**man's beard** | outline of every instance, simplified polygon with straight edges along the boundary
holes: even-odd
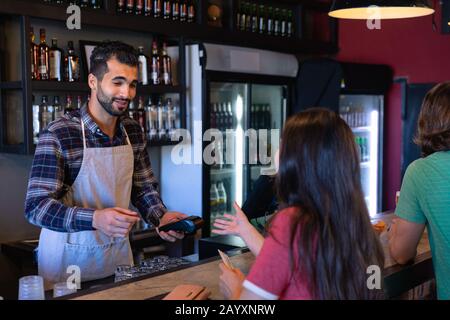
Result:
[[[123,115],[127,112],[127,108],[122,111],[118,111],[114,110],[112,105],[115,101],[119,100],[120,101],[127,101],[129,105],[130,101],[129,99],[110,98],[104,94],[100,87],[98,89],[97,95],[97,99],[100,104],[106,112],[112,116],[114,116],[119,117]]]

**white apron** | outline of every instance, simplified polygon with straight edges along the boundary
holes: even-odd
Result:
[[[79,265],[81,272],[81,281],[87,281],[107,277],[114,274],[116,266],[126,264],[133,265],[133,258],[128,237],[120,238],[110,237],[98,230],[69,233],[65,232],[57,232],[43,228],[40,235],[38,253],[38,264],[39,274],[48,282],[57,282],[64,281],[72,274],[67,272],[67,267],[71,265]],[[81,121],[83,144],[83,158],[80,170],[71,188],[64,198],[63,203],[70,206],[98,209],[117,207],[128,209],[131,195],[134,160],[132,146],[125,130],[127,145],[101,148],[87,148],[83,121]]]

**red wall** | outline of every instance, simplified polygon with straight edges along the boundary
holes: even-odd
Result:
[[[381,29],[369,30],[366,25],[366,21],[339,20],[339,43],[340,51],[336,58],[341,61],[360,63],[387,64],[394,70],[394,77],[406,77],[409,83],[420,83],[441,82],[450,80],[450,35],[441,33],[441,9],[439,5],[435,15],[437,31],[432,30],[432,16],[408,19],[388,20],[381,21]],[[401,94],[399,84],[394,84],[387,96],[385,102],[383,181],[383,210],[395,208],[395,192],[401,188],[401,136],[402,132],[401,111]]]

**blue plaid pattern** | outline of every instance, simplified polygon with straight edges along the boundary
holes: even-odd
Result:
[[[95,208],[70,207],[63,204],[62,199],[67,193],[75,180],[80,170],[83,157],[83,146],[80,117],[84,120],[87,148],[98,148],[125,145],[127,142],[124,127],[129,137],[134,155],[134,168],[131,201],[147,223],[158,224],[159,218],[167,211],[158,193],[158,183],[154,177],[146,147],[146,140],[141,128],[137,122],[125,116],[119,119],[115,135],[111,140],[98,126],[89,114],[85,105],[80,110],[76,110],[50,123],[40,135],[33,162],[29,180],[25,204],[25,216],[29,222],[37,226],[60,232],[75,232],[89,230],[93,230],[92,221]]]

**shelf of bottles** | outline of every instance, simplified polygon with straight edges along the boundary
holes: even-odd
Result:
[[[371,131],[370,120],[370,113],[365,112],[362,108],[348,106],[341,111],[341,117],[345,120],[352,130],[355,136],[355,142],[358,148],[359,154],[360,156],[361,168],[368,168],[370,165],[370,155],[369,136]]]
[[[99,9],[103,9],[103,4],[104,0],[42,0],[42,2],[47,4],[68,5],[77,5],[83,8]]]
[[[191,23],[195,22],[196,12],[195,4],[193,0],[116,0],[116,9],[117,13],[122,14],[144,16],[152,18]]]
[[[67,53],[58,47],[57,39],[53,37],[51,47],[47,46],[45,29],[40,29],[40,44],[35,44],[34,28],[30,28],[30,36],[31,86],[33,93],[33,144],[37,144],[40,132],[50,123],[63,115],[79,108],[90,99],[88,95],[90,90],[86,82],[81,81],[80,71],[81,67],[80,59],[74,48],[73,41],[69,41]],[[168,53],[166,41],[160,45],[155,37],[152,42],[151,57],[145,55],[143,46],[138,46],[138,87],[136,101],[131,101],[129,107],[129,116],[139,122],[150,146],[157,145],[173,144],[177,142],[174,138],[175,130],[181,128],[180,114],[179,109],[181,86],[173,85],[172,68],[172,60]],[[64,102],[56,92],[70,92],[63,97]]]
[[[238,9],[237,9],[235,30],[249,32],[278,37],[292,37],[294,34],[294,10],[283,7],[282,8],[275,4],[273,5],[267,5],[252,1],[251,2],[245,1],[238,1]]]

